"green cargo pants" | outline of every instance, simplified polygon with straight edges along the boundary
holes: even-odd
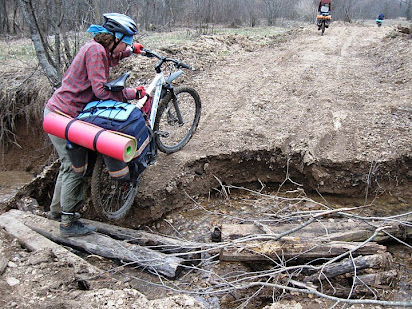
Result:
[[[84,198],[84,181],[81,175],[76,174],[72,169],[72,164],[69,158],[66,148],[67,140],[49,134],[49,137],[58,154],[61,163],[58,175],[56,181],[52,201],[50,207],[50,211],[54,213],[62,213],[61,220],[62,224],[71,224],[74,218],[73,215]],[[44,115],[45,116],[51,111],[45,108]]]

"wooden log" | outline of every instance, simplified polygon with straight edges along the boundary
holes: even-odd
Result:
[[[84,224],[88,224],[96,227],[98,232],[109,236],[116,239],[126,240],[130,243],[137,244],[165,253],[172,253],[176,256],[191,261],[200,260],[200,253],[189,253],[192,251],[197,251],[201,249],[202,245],[198,243],[188,241],[184,241],[177,239],[146,232],[144,231],[131,229],[112,225],[105,223],[84,219],[80,219]]]
[[[173,278],[180,272],[184,263],[183,259],[177,257],[171,256],[136,245],[130,244],[123,241],[119,241],[98,233],[94,233],[86,236],[65,238],[61,237],[59,229],[59,223],[51,220],[28,213],[13,211],[13,215],[17,217],[26,225],[38,233],[55,242],[61,244],[88,252],[108,258],[121,260],[125,262],[134,263],[152,272],[157,273]]]
[[[71,265],[73,265],[74,275],[79,283],[90,288],[98,287],[100,285],[99,278],[104,277],[104,280],[107,280],[107,275],[101,270],[59,245],[33,231],[17,218],[22,218],[23,214],[20,210],[10,210],[9,212],[5,213],[0,216],[0,227],[13,237],[17,239],[21,245],[30,251],[47,250],[52,250],[53,254],[61,261]]]
[[[375,229],[368,224],[359,222],[342,222],[344,221],[326,222],[315,222],[287,236],[296,238],[323,241],[337,241],[360,242],[366,240],[373,234]],[[260,226],[255,223],[253,224],[223,224],[221,230],[221,235],[222,241],[229,241],[240,238],[254,235],[267,235],[267,240],[287,231],[291,230],[299,226],[298,224],[281,224],[274,226],[265,225],[265,232],[262,234]],[[403,226],[397,223],[391,223],[391,228],[385,229],[385,231],[401,239],[412,237],[412,228]],[[391,238],[381,231],[374,239],[375,242],[383,242]],[[376,227],[385,224],[380,222],[375,222]]]
[[[360,275],[356,277],[355,281],[355,285],[358,286],[363,286],[367,285],[369,287],[380,288],[384,288],[388,286],[392,286],[392,283],[397,280],[396,279],[398,276],[398,272],[394,269],[387,271],[383,271],[375,273]]]
[[[392,262],[392,255],[388,252],[383,253],[365,256],[360,256],[353,259],[346,258],[342,261],[334,263],[327,265],[319,272],[305,277],[303,281],[308,282],[313,282],[319,280],[329,279],[343,274],[350,273],[354,272],[356,266],[356,271],[370,268],[377,269],[387,269]]]
[[[273,260],[278,262],[280,260],[297,260],[302,261],[312,260],[318,258],[329,258],[337,256],[345,252],[356,249],[360,243],[335,241],[327,243],[323,243],[310,241],[289,241],[285,242],[268,240],[270,241],[252,241],[244,242],[225,247],[220,252],[219,259],[222,261],[244,261],[268,261]],[[370,242],[359,248],[351,254],[355,256],[382,253],[386,251],[386,247],[372,242]]]

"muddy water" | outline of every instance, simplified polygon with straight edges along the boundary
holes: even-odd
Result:
[[[4,172],[0,172],[0,203],[4,202],[14,196],[18,189],[28,183],[33,179],[33,175],[29,173],[21,171],[6,171]]]

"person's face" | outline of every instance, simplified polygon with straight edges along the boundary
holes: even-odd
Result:
[[[118,43],[118,44],[114,50],[113,53],[116,53],[123,52],[127,47],[129,45],[121,41],[120,43]],[[116,42],[119,42],[119,41],[116,37]]]

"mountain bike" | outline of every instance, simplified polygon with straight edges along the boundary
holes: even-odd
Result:
[[[182,86],[174,87],[172,83],[184,72],[179,68],[194,70],[191,66],[178,60],[162,56],[155,52],[145,49],[141,55],[151,58],[155,58],[159,60],[154,67],[156,75],[146,89],[147,95],[135,103],[136,107],[141,109],[147,101],[151,100],[151,108],[149,122],[154,134],[153,140],[157,149],[164,153],[169,154],[179,151],[188,143],[196,130],[200,119],[201,111],[201,101],[198,92],[190,86]],[[110,220],[118,220],[124,217],[133,204],[138,191],[141,173],[129,181],[121,181],[112,179],[104,162],[102,155],[98,154],[93,170],[91,180],[91,192],[92,202],[96,211],[102,218]],[[126,73],[111,83],[110,87],[123,88],[130,73]],[[173,68],[172,73],[166,75],[165,68]]]

